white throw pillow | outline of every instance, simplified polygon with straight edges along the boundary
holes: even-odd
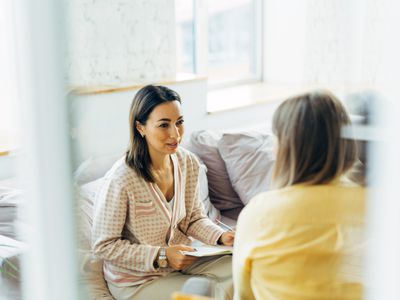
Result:
[[[219,151],[224,161],[233,187],[239,196],[241,200],[245,205],[255,196],[259,193],[267,191],[270,189],[272,170],[275,161],[274,146],[274,139],[272,134],[262,133],[255,131],[247,131],[249,132],[231,133],[225,133],[218,144]]]
[[[203,164],[201,164],[199,172],[199,196],[202,203],[203,204],[204,212],[211,220],[215,222],[216,219],[220,219],[221,215],[220,216],[220,211],[214,207],[210,200],[209,193],[208,185],[207,172],[207,167]]]
[[[99,178],[104,176],[107,171],[112,167],[114,163],[122,157],[122,154],[102,156],[97,158],[90,158],[84,161],[77,169],[74,173],[74,177],[75,181],[78,185],[82,185],[86,183],[91,182]]]
[[[89,299],[113,299],[108,289],[103,273],[103,261],[95,256],[91,248],[91,232],[93,217],[93,210],[95,195],[102,182],[103,178],[85,184],[78,189],[79,197],[79,205],[78,214],[79,218],[78,235],[78,246],[79,244],[78,254],[80,265],[80,270],[81,284],[86,287],[89,295]]]

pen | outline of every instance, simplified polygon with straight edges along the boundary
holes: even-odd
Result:
[[[230,231],[234,231],[235,230],[231,227],[225,224],[217,219],[215,221],[220,225],[226,229]]]

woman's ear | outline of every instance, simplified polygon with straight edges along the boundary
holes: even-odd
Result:
[[[138,121],[136,121],[136,128],[142,137],[146,136],[145,135],[145,129],[143,125],[144,124],[142,124]]]

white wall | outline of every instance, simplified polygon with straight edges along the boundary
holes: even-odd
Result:
[[[308,0],[306,9],[307,29],[307,34],[305,38],[306,49],[304,81],[314,83],[345,84],[373,84],[376,78],[375,74],[377,50],[380,48],[378,30],[381,23],[379,16],[380,7],[375,0],[338,0],[334,1],[326,0]]]
[[[304,75],[305,42],[306,28],[306,8],[303,0],[291,1],[293,0],[266,0],[264,4],[264,72],[263,76],[265,81],[272,83],[302,83]]]
[[[381,57],[380,53],[382,37],[381,28],[385,21],[382,14],[383,2],[376,0],[296,0],[265,0],[264,5],[264,78],[268,83],[311,84],[326,84],[330,85],[347,84],[375,84],[377,70]]]
[[[148,80],[155,81],[175,77],[175,33],[174,0],[117,0],[113,1],[75,0],[70,1],[64,0],[68,11],[67,20],[69,35],[67,43],[68,47],[67,63],[68,79],[71,85],[84,86],[89,86],[107,84],[115,84],[127,82]]]

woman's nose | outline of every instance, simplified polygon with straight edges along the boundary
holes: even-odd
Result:
[[[173,125],[170,133],[170,137],[175,138],[181,137],[180,136],[179,129],[178,127],[174,125],[174,127]]]

